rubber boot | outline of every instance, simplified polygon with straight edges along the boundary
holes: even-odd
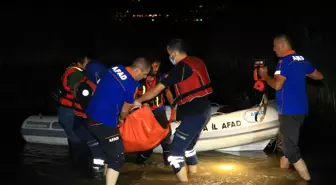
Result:
[[[303,159],[299,159],[299,161],[297,161],[297,162],[293,164],[295,168],[299,174],[304,180],[309,181],[311,178],[306,165]]]

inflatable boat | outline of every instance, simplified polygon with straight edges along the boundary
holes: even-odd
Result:
[[[214,150],[222,152],[231,151],[259,151],[264,149],[272,139],[276,137],[279,131],[278,113],[274,101],[269,101],[265,114],[263,111],[258,111],[259,105],[246,109],[232,112],[228,111],[221,111],[227,107],[212,102],[211,114],[212,115],[210,120],[204,128],[201,134],[198,142],[195,147],[196,151],[207,151]],[[52,145],[68,145],[66,134],[61,126],[58,122],[57,116],[32,115],[25,120],[24,121],[21,128],[21,133],[24,140],[29,143],[36,143]],[[180,123],[173,122],[171,126],[173,134]],[[161,153],[163,149],[159,146],[153,150],[157,153]],[[256,121],[255,118],[264,114],[264,119],[261,121]],[[170,107],[166,106],[166,112],[167,116],[170,116]]]

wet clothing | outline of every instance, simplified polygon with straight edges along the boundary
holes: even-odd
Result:
[[[286,56],[282,57],[276,67],[275,76],[278,75],[282,76],[286,79],[284,83],[282,88],[276,92],[276,100],[278,108],[279,117],[280,125],[280,133],[282,137],[283,143],[282,149],[283,155],[285,155],[292,164],[297,162],[301,157],[300,150],[298,146],[298,142],[300,133],[300,128],[303,123],[305,117],[308,113],[308,101],[306,93],[306,76],[312,73],[316,70],[309,61],[301,55],[297,54],[293,51],[289,51]]]
[[[177,120],[181,120],[180,126],[176,129],[172,143],[170,147],[170,151],[168,159],[175,173],[178,173],[184,165],[184,157],[186,157],[186,161],[187,165],[195,165],[198,163],[196,153],[194,147],[197,141],[202,130],[209,120],[211,112],[209,99],[207,95],[195,98],[190,101],[183,104],[182,105],[178,104],[177,111]],[[179,83],[184,80],[186,80],[193,75],[194,69],[190,66],[184,62],[179,62],[168,74],[166,78],[160,82],[167,88],[171,86]]]
[[[106,155],[108,167],[113,169],[119,171],[124,162],[124,149],[122,140],[117,125],[119,120],[118,118],[121,110],[125,102],[126,103],[133,104],[136,91],[139,84],[133,77],[130,69],[121,65],[117,65],[110,68],[101,80],[100,80],[85,112],[88,116],[86,123],[89,130],[98,141]]]

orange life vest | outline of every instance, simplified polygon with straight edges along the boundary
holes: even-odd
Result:
[[[61,87],[60,91],[62,91],[62,95],[59,99],[59,104],[60,102],[61,106],[72,108],[73,107],[74,97],[72,91],[68,85],[68,80],[69,76],[75,72],[79,71],[82,72],[83,70],[78,65],[74,65],[67,68],[61,79]]]
[[[140,96],[144,94],[157,85],[161,80],[161,74],[157,74],[154,78],[151,83],[150,82],[149,84],[147,79],[150,77],[147,77],[140,85],[138,89],[138,95]],[[152,110],[154,110],[164,105],[165,101],[164,94],[164,92],[162,92],[152,99],[144,103],[148,103]]]
[[[205,63],[200,59],[196,57],[192,56],[187,57],[181,61],[185,64],[183,65],[188,65],[192,70],[192,74],[189,78],[185,79],[183,79],[183,74],[182,77],[182,81],[174,85],[175,92],[176,94],[176,98],[174,102],[174,104],[182,105],[193,100],[194,98],[201,97],[211,94],[213,91],[211,84],[210,77],[209,77]]]
[[[91,81],[85,76],[79,83],[77,83],[74,89],[75,94],[73,107],[74,109],[74,114],[78,116],[80,116],[84,118],[87,118],[87,116],[84,111],[84,110],[88,105],[88,104],[96,89],[96,84]]]

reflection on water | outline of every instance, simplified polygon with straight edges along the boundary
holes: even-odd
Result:
[[[248,152],[227,154],[216,152],[204,152],[198,154],[200,163],[199,166],[198,174],[191,176],[188,184],[195,185],[215,185],[228,184],[236,185],[240,184],[249,185],[276,185],[284,184],[288,185],[295,184],[307,184],[301,180],[294,170],[283,170],[278,168],[278,159],[272,154],[266,154],[263,152]],[[84,167],[77,167],[71,163],[68,157],[67,147],[51,146],[26,144],[23,154],[23,166],[21,169],[20,178],[15,180],[21,183],[42,184],[70,184],[74,185],[78,184],[97,185],[104,184],[103,175],[97,172],[92,176],[90,172]],[[137,165],[133,163],[134,155],[127,155],[127,161],[120,175],[118,182],[119,185],[139,185],[143,184],[148,185],[175,185],[179,184],[172,172],[171,167],[164,167],[161,162],[161,155],[153,155],[151,165]]]

